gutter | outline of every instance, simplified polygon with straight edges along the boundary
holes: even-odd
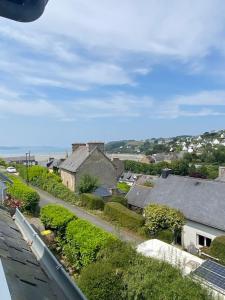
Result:
[[[87,300],[86,298],[77,286],[71,279],[62,266],[51,252],[43,241],[28,222],[17,207],[14,217],[15,222],[22,234],[24,238],[27,242],[37,259],[50,278],[50,279],[54,280],[63,292],[66,300]]]

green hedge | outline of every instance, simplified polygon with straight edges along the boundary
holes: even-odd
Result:
[[[77,220],[71,221],[68,225],[66,231],[66,244],[63,249],[63,253],[71,264],[78,270],[92,262],[96,260],[97,253],[109,243],[109,241],[116,240],[116,237],[108,233],[84,220],[78,219]]]
[[[218,237],[217,237],[213,240],[209,249],[210,251],[210,255],[211,255],[217,258],[224,264],[225,262],[225,236],[220,236]]]
[[[20,179],[10,175],[10,179],[14,182],[13,183],[12,185],[8,185],[8,189],[7,191],[10,196],[15,199],[20,201],[21,204],[20,209],[26,211],[35,212],[37,206],[39,202],[40,198],[39,194],[33,189],[25,184]]]
[[[142,256],[135,251],[129,244],[119,241],[108,245],[107,247],[99,252],[98,262],[90,264],[82,270],[79,279],[78,284],[89,300],[129,300],[133,299],[150,300],[169,300],[173,299],[180,300],[210,300],[214,299],[209,294],[208,290],[204,289],[199,283],[192,281],[190,277],[184,277],[179,270],[165,262]]]
[[[99,262],[92,264],[86,268],[82,272],[78,284],[80,288],[88,299],[89,300],[120,300],[122,296],[123,288],[123,283],[121,280],[121,275],[111,264],[107,263]]]
[[[55,230],[64,233],[67,225],[72,220],[77,218],[74,214],[67,209],[60,205],[50,204],[41,208],[41,214],[40,212],[41,220],[45,227],[45,228]]]
[[[123,206],[127,206],[127,199],[125,197],[117,195],[114,195],[116,196],[112,196],[110,199],[110,202],[116,202],[122,204]]]
[[[130,229],[137,229],[143,226],[144,222],[144,218],[140,215],[130,210],[122,205],[123,204],[113,202],[109,202],[105,205],[104,212],[107,216],[109,216],[112,220],[116,221],[122,226],[126,227]]]
[[[81,205],[90,209],[101,209],[101,211],[104,207],[104,202],[102,198],[91,194],[83,194],[79,197],[81,197]]]
[[[47,169],[47,168],[40,166],[31,166],[33,167],[29,167],[29,171],[28,172],[29,176],[29,180],[31,184],[40,188],[46,191],[54,196],[59,198],[65,201],[79,205],[80,204],[80,200],[78,196],[73,192],[63,185],[59,176],[53,173],[49,173]],[[26,170],[25,166],[20,166],[17,167],[17,168],[20,174],[20,176],[26,179]]]

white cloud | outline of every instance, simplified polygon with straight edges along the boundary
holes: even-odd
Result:
[[[119,50],[124,51],[143,52],[158,55],[164,55],[173,56],[184,59],[197,56],[203,56],[210,52],[213,48],[219,49],[223,46],[221,42],[221,36],[224,36],[224,23],[225,3],[221,0],[188,0],[182,1],[176,0],[172,0],[168,2],[161,0],[154,1],[144,0],[126,0],[122,1],[116,0],[109,0],[101,1],[101,6],[97,0],[69,0],[65,3],[52,1],[49,3],[42,21],[35,24],[35,28],[43,29],[56,34],[62,34],[71,38],[88,47],[95,47],[106,49],[111,52]]]
[[[39,117],[49,117],[62,118],[63,114],[61,110],[54,105],[50,103],[45,100],[27,101],[21,100],[4,100],[0,99],[0,116],[6,117],[7,116],[14,115],[18,116]]]
[[[187,117],[191,117],[214,116],[220,116],[225,115],[225,91],[221,90],[216,90],[212,91],[202,91],[198,93],[190,95],[178,95],[174,97],[155,106],[155,116],[161,118],[176,118],[184,116]]]

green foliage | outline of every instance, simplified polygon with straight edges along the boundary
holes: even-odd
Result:
[[[124,162],[124,166],[126,171],[130,171],[136,173],[140,173],[150,175],[160,175],[162,170],[162,169],[171,167],[169,166],[171,165],[167,162],[161,162],[154,164],[149,164],[133,161],[127,160]]]
[[[185,222],[185,219],[183,214],[179,211],[175,209],[169,207],[165,205],[154,204],[150,204],[144,209],[144,213],[146,221],[145,222],[145,226],[149,229],[150,233],[154,235],[155,234],[160,230],[169,229],[173,232],[176,232],[181,230]]]
[[[21,204],[20,209],[24,211],[28,211],[34,213],[39,202],[40,198],[38,194],[35,190],[28,186],[20,180],[20,179],[10,175],[10,179],[14,182],[13,183],[12,185],[8,185],[8,189],[7,191],[10,196],[14,199],[19,200]]]
[[[96,260],[96,256],[100,249],[104,248],[107,243],[111,240],[117,239],[112,235],[84,220],[78,219],[79,220],[71,221],[68,225],[66,231],[66,240],[67,244],[65,246],[63,250],[64,254],[73,266],[78,270],[92,262]]]
[[[155,238],[170,244],[174,241],[174,235],[172,231],[168,229],[166,229],[158,231],[154,237]]]
[[[93,210],[95,209],[99,209],[103,210],[104,206],[104,202],[102,198],[94,195],[92,194],[82,194],[81,197],[81,202],[82,206],[86,207]]]
[[[104,212],[107,216],[108,216],[113,220],[118,222],[120,225],[128,228],[137,230],[139,228],[143,226],[144,222],[144,218],[140,215],[130,210],[122,205],[123,204],[113,202],[109,202],[105,205]]]
[[[135,261],[132,265],[124,275],[123,279],[126,286],[126,290],[122,299],[126,299],[131,300],[131,299],[154,300],[163,299],[168,300],[172,299],[183,300],[203,300],[212,299],[207,290],[202,288],[199,284],[186,277],[183,277],[179,270],[164,262],[163,262],[138,255]]]
[[[40,217],[41,215],[41,220],[46,228],[53,230],[55,230],[61,233],[64,233],[67,225],[72,220],[77,218],[74,214],[67,209],[60,205],[53,204],[49,204],[41,208],[41,212]]]
[[[129,245],[120,241],[108,244],[105,248],[99,252],[97,263],[91,264],[82,270],[79,282],[79,285],[89,299],[96,300],[106,300],[111,299],[132,300],[136,299],[145,300],[151,299],[156,300],[160,299],[167,300],[175,299],[180,300],[207,300],[212,299],[206,290],[202,288],[199,284],[186,277],[183,277],[179,270],[164,262],[141,256]]]
[[[6,167],[7,165],[4,159],[0,158],[0,166],[2,166]]]
[[[188,175],[189,169],[189,165],[186,161],[182,160],[177,160],[173,161],[170,165],[171,170],[172,168],[172,173],[176,175],[179,175],[184,176]]]
[[[78,196],[73,192],[71,191],[61,183],[61,180],[59,176],[53,173],[48,172],[47,168],[39,166],[31,166],[33,167],[29,167],[29,171],[28,172],[29,176],[29,180],[31,184],[40,188],[46,191],[54,196],[59,198],[65,201],[73,203],[78,205],[80,204],[80,200]],[[21,165],[17,167],[22,178],[26,179],[26,167]]]
[[[80,288],[84,293],[86,297],[90,300],[117,300],[122,299],[123,285],[121,281],[121,275],[117,271],[110,263],[106,263],[102,264],[100,261],[96,263],[92,264],[86,268],[81,272],[81,276],[78,284]]]
[[[127,206],[127,199],[125,197],[117,195],[115,195],[110,198],[110,202],[116,202],[122,204],[123,206]]]
[[[213,240],[209,249],[211,255],[217,258],[224,264],[225,264],[225,236],[220,236],[218,237],[217,237]]]
[[[78,187],[78,191],[81,193],[90,193],[94,191],[99,185],[98,183],[98,179],[97,178],[92,176],[88,174],[84,174],[81,178]]]
[[[120,182],[118,183],[117,184],[117,188],[122,191],[126,193],[128,193],[131,187],[126,183],[124,182]]]

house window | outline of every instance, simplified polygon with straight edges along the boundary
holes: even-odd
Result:
[[[202,247],[207,246],[208,248],[211,244],[212,239],[211,241],[211,239],[201,235],[197,235],[198,245],[200,246],[204,246]]]

